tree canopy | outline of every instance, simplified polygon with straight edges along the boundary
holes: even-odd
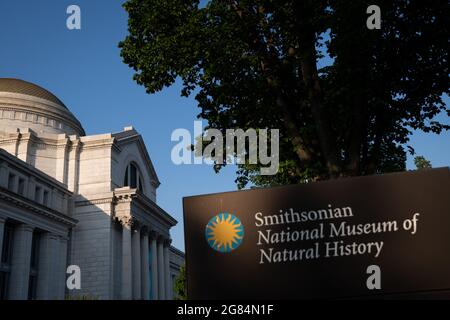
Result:
[[[417,169],[419,170],[424,169],[428,169],[432,168],[431,162],[426,159],[425,157],[421,156],[416,156],[414,159],[414,163]]]
[[[241,165],[238,169],[238,186],[243,187],[249,182],[262,186],[404,170],[409,137],[413,130],[438,133],[450,127],[433,119],[442,111],[450,116],[450,111],[443,101],[443,95],[449,92],[448,1],[394,0],[380,0],[376,3],[381,9],[381,30],[369,30],[366,25],[368,1],[325,0],[213,0],[200,2],[196,0],[129,0],[123,5],[129,15],[129,35],[119,44],[123,61],[135,70],[134,79],[150,93],[155,93],[181,79],[183,96],[194,95],[200,109],[199,117],[207,120],[210,129],[280,128],[280,170],[276,176],[260,176],[258,165]]]
[[[175,280],[174,286],[175,300],[187,300],[187,296],[186,277],[186,269],[184,265],[180,268],[180,272],[179,274]]]

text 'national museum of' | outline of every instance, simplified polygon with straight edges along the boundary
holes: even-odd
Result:
[[[174,298],[173,283],[184,261],[184,254],[172,246],[169,230],[178,222],[156,204],[156,190],[160,183],[140,134],[131,127],[127,127],[121,132],[86,136],[81,124],[61,101],[50,92],[34,84],[16,79],[0,78],[0,299],[63,299],[79,297],[97,299],[170,299]],[[67,266],[79,266],[81,273],[81,289],[68,290],[66,286]]]

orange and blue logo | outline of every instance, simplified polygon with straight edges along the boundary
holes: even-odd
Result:
[[[236,249],[241,245],[244,235],[244,228],[240,220],[235,216],[231,214],[227,213],[221,213],[211,218],[211,219],[206,226],[205,232],[205,236],[207,241],[211,248],[219,252],[228,253]]]

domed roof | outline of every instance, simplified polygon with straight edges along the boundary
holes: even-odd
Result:
[[[24,94],[32,96],[51,101],[62,106],[67,109],[63,102],[57,98],[57,97],[47,90],[39,86],[29,82],[23,80],[11,78],[0,78],[0,92],[8,92],[15,93]]]
[[[59,98],[47,90],[35,84],[23,80],[10,78],[0,78],[0,131],[6,130],[7,131],[13,130],[14,131],[18,128],[29,128],[37,132],[41,132],[84,136],[85,133],[80,123]]]

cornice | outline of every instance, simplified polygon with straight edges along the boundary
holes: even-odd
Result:
[[[100,198],[89,200],[90,199],[82,200],[76,200],[74,201],[75,205],[75,207],[79,207],[93,205],[103,204],[112,203],[114,202],[114,198],[112,197],[102,197],[104,198]]]
[[[106,147],[110,148],[114,143],[114,138],[100,138],[99,140],[85,141],[81,141],[80,150],[85,150],[102,148]]]

